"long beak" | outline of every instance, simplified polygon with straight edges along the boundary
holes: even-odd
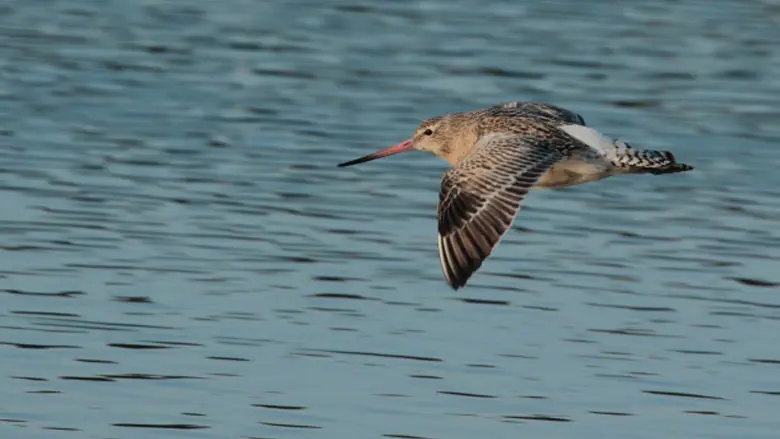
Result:
[[[413,150],[414,148],[413,139],[408,139],[398,144],[393,146],[373,153],[354,160],[339,164],[338,167],[344,167],[358,164],[381,158],[400,153]]]

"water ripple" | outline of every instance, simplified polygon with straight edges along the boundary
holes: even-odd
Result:
[[[605,429],[634,437],[772,437],[780,427],[772,403],[780,393],[777,383],[778,259],[780,103],[778,9],[772,2],[636,2],[617,8],[605,1],[491,2],[250,1],[198,2],[179,0],[136,2],[73,0],[0,4],[0,246],[2,387],[13,401],[0,416],[4,436],[50,437],[54,431],[92,437],[298,437],[472,438],[477,437],[603,437]],[[697,169],[684,175],[620,177],[560,191],[534,191],[511,230],[466,290],[453,293],[442,280],[435,241],[437,189],[447,164],[427,154],[412,153],[353,168],[337,169],[335,164],[401,141],[425,117],[513,100],[545,100],[576,110],[601,131],[650,148],[670,149]]]

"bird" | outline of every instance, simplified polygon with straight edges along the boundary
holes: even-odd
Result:
[[[559,189],[625,174],[650,174],[657,175],[690,171],[694,166],[678,162],[672,152],[634,148],[625,141],[607,136],[588,126],[580,114],[553,104],[529,101],[512,101],[472,111],[451,113],[426,119],[419,124],[411,138],[390,147],[338,165],[346,167],[413,150],[426,151],[444,159],[451,165],[442,178],[437,206],[438,233],[437,244],[444,279],[454,291],[464,287],[493,251],[512,224],[530,189]]]

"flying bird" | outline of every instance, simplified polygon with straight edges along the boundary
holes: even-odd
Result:
[[[572,111],[546,103],[514,101],[474,111],[453,113],[424,120],[417,128],[412,137],[396,145],[338,165],[345,167],[412,150],[428,151],[448,161],[452,167],[442,177],[438,203],[438,251],[446,282],[455,290],[463,287],[488,257],[512,223],[529,189],[556,189],[600,180],[612,176],[626,174],[667,174],[693,170],[692,166],[677,162],[673,154],[667,151],[635,149],[624,141],[608,137],[587,126],[582,116]]]

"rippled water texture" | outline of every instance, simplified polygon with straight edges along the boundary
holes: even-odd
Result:
[[[375,438],[776,438],[780,427],[780,123],[780,6],[770,1],[581,2],[445,1],[64,1],[9,0],[0,4],[0,431],[2,438]],[[340,170],[334,165],[405,139],[422,118],[516,99],[548,101],[582,113],[589,125],[641,147],[669,149],[697,170],[679,175],[620,177],[559,191],[533,192],[513,229],[466,289],[453,292],[443,281],[437,253],[435,208],[444,161],[418,152]]]

